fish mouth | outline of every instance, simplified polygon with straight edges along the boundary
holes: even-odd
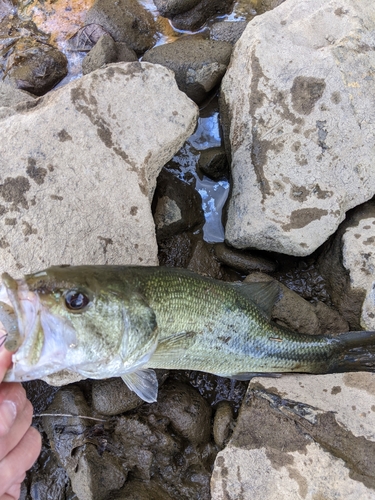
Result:
[[[76,334],[71,324],[67,321],[54,315],[43,306],[37,292],[30,290],[24,279],[15,280],[9,274],[3,273],[0,288],[0,347],[3,343],[5,348],[12,353],[12,365],[8,370],[3,381],[14,382],[19,382],[36,379],[56,372],[65,368],[64,360],[69,346],[76,343]]]

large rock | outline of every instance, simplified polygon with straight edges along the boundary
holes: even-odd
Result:
[[[157,252],[154,225],[150,207],[158,173],[193,131],[196,123],[197,108],[177,87],[172,72],[162,67],[139,62],[111,65],[92,73],[32,103],[34,107],[20,112],[7,108],[12,115],[0,121],[1,138],[0,153],[0,243],[1,269],[16,274],[39,269],[54,264],[157,264]]]
[[[167,0],[154,0],[154,2],[162,16],[169,18],[174,28],[181,30],[196,31],[200,28],[212,17],[228,14],[232,9],[235,0],[185,0],[181,1]]]
[[[113,0],[95,0],[93,5],[86,14],[85,21],[86,26],[93,24],[98,24],[118,42],[126,42],[136,53],[141,54],[154,45],[156,32],[156,26],[152,15],[136,0],[118,0],[114,2]]]
[[[222,83],[222,104],[226,142],[232,161],[233,189],[229,205],[226,238],[231,245],[240,248],[250,247],[301,256],[309,255],[335,231],[349,209],[371,198],[375,192],[375,172],[373,166],[373,149],[375,130],[374,88],[372,74],[375,67],[375,52],[371,49],[375,34],[374,8],[372,0],[316,0],[289,0],[273,10],[252,20],[236,45],[230,65]]]
[[[62,52],[47,44],[29,38],[17,41],[12,48],[12,52],[7,61],[4,81],[15,88],[27,91],[37,96],[43,95],[50,90],[62,80],[68,74],[68,62],[66,57]]]
[[[185,36],[174,42],[158,46],[151,49],[144,55],[143,60],[151,63],[163,65],[174,71],[179,88],[198,104],[202,103],[208,94],[215,86],[219,84],[227,68],[231,57],[232,47],[229,43],[203,39],[199,36]]]
[[[0,107],[14,107],[18,104],[27,101],[33,102],[35,98],[35,96],[25,91],[14,88],[9,85],[0,82]]]
[[[374,429],[375,417],[373,401],[375,374],[365,373],[317,376],[305,375],[286,375],[279,379],[253,379],[241,408],[236,427],[228,446],[217,455],[211,483],[212,500],[264,500],[309,500],[334,498],[338,500],[369,500],[374,498],[375,480],[375,467],[372,458],[375,451],[375,436]]]
[[[318,262],[319,268],[322,274],[326,279],[330,294],[337,308],[349,323],[352,329],[375,330],[375,278],[374,274],[375,264],[375,198],[365,204],[351,211],[330,242],[326,244]]]
[[[202,198],[193,186],[181,180],[173,173],[166,169],[162,169],[157,180],[157,186],[153,202],[155,206],[154,218],[156,229],[157,240],[164,240],[172,236],[188,230],[196,230],[202,228],[205,221],[202,206]]]

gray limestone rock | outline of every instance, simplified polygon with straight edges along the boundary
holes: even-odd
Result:
[[[175,72],[177,83],[180,89],[198,104],[202,102],[206,96],[208,92],[218,85],[225,72],[231,56],[232,46],[226,42],[219,42],[203,39],[199,36],[187,36],[180,39],[175,42],[158,46],[150,50],[144,55],[143,60],[151,63],[164,65]]]
[[[302,375],[286,375],[279,379],[253,379],[242,405],[233,435],[227,447],[217,455],[211,482],[212,500],[236,500],[240,498],[244,500],[311,500],[319,498],[334,498],[338,500],[370,500],[374,498],[375,468],[372,458],[375,451],[373,389],[375,375],[370,373],[353,373],[320,376]]]
[[[375,201],[374,199],[350,212],[331,241],[326,245],[318,263],[320,271],[327,280],[329,291],[337,308],[350,324],[353,329],[375,330],[375,280],[374,276],[375,262]]]
[[[108,33],[104,33],[97,41],[82,62],[82,68],[83,74],[87,74],[108,64],[116,62],[134,62],[138,61],[138,58],[134,50],[133,50],[124,42],[115,42],[113,38]],[[94,34],[90,36],[95,38],[95,36],[98,30],[96,25],[91,24],[83,28],[87,30],[91,29]],[[78,44],[83,37],[81,34],[74,43]]]
[[[349,209],[371,198],[375,192],[375,178],[373,166],[373,147],[375,132],[374,90],[371,76],[375,66],[375,52],[371,49],[375,34],[375,25],[372,1],[332,0],[290,0],[251,21],[235,47],[230,67],[223,80],[221,106],[227,148],[232,160],[233,187],[229,204],[226,228],[226,240],[238,249],[250,247],[300,256],[309,255],[333,234]]]
[[[107,34],[105,34],[100,37],[98,41],[88,54],[82,61],[82,68],[83,74],[87,74],[95,70],[100,68],[109,63],[117,62],[117,51],[116,44],[112,37]]]
[[[135,51],[128,47],[126,43],[122,42],[116,42],[117,60],[117,62],[134,62],[138,60],[137,56],[135,52]]]
[[[136,62],[111,65],[91,73],[32,103],[34,107],[0,120],[0,127],[2,139],[0,147],[0,241],[1,269],[15,275],[38,270],[53,264],[157,264],[157,249],[154,225],[150,207],[158,173],[193,131],[197,120],[197,108],[177,87],[172,73],[164,67]]]
[[[210,39],[214,40],[225,41],[230,43],[234,45],[238,41],[245,29],[249,21],[238,21],[234,22],[222,21],[213,24],[210,28]]]
[[[96,0],[94,4],[87,13],[85,19],[85,25],[98,24],[118,42],[126,42],[136,53],[141,54],[154,45],[155,41],[156,28],[154,20],[151,14],[136,0],[119,0],[115,2],[111,0]]]
[[[35,96],[25,91],[14,88],[11,86],[0,82],[0,107],[14,107],[18,104],[27,101],[31,101],[31,102],[35,100]]]

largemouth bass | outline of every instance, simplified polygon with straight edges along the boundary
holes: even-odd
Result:
[[[248,379],[255,374],[292,372],[321,373],[348,371],[375,371],[375,332],[349,332],[336,336],[312,336],[295,333],[270,321],[270,312],[280,293],[277,282],[257,283],[229,283],[208,278],[183,269],[154,267],[112,266],[52,267],[16,281],[5,273],[0,291],[0,317],[6,349],[13,351],[13,365],[6,374],[6,381],[22,381],[40,378],[59,385],[81,378],[103,378],[121,376],[127,385],[146,401],[151,402],[157,399],[157,381],[153,368],[203,371],[226,377]]]

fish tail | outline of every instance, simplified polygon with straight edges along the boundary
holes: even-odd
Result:
[[[339,372],[366,371],[375,372],[375,331],[353,331],[351,332],[344,333],[333,339],[337,342],[337,347],[333,356],[332,355],[329,372]]]

